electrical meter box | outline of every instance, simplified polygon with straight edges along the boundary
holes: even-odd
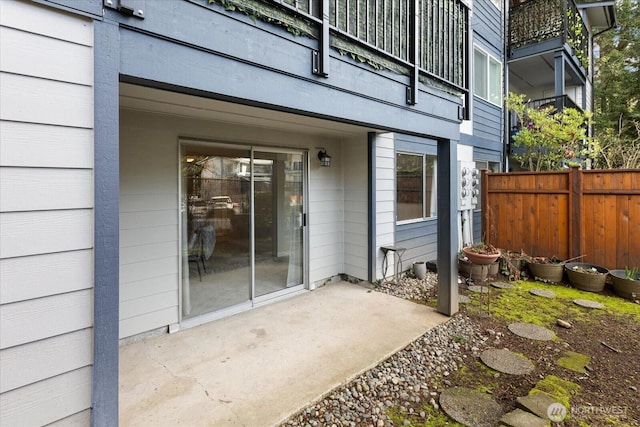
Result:
[[[475,163],[473,162],[458,161],[458,210],[468,210],[475,209],[478,202],[478,197],[480,186],[480,171],[475,168]]]

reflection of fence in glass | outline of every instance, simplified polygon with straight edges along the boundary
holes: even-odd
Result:
[[[435,156],[419,154],[398,153],[396,165],[396,193],[397,221],[411,220],[435,217],[437,212],[436,207],[436,189],[437,185],[436,176],[437,165]]]

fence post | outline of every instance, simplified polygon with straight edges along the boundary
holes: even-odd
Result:
[[[487,244],[491,243],[489,231],[491,218],[489,216],[488,180],[488,169],[481,169],[481,183],[480,187],[481,195],[481,231],[482,229],[481,239]]]
[[[579,166],[572,166],[569,175],[569,234],[569,250],[570,258],[581,256],[584,246],[584,228],[582,223],[583,211],[583,172]]]

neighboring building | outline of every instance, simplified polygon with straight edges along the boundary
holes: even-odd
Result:
[[[613,28],[616,24],[615,17],[614,1],[534,0],[519,1],[515,0],[510,2],[507,44],[508,82],[509,91],[525,95],[532,107],[551,106],[560,109],[567,107],[577,108],[586,111],[593,111],[594,57],[593,53],[594,39],[600,33]],[[519,125],[515,117],[509,117],[508,134],[516,132]],[[509,170],[517,170],[521,167],[515,160],[509,163]],[[509,153],[513,154],[518,148],[509,146]]]
[[[383,247],[403,246],[403,270],[415,260],[439,260],[439,312],[456,313],[460,161],[491,168],[502,163],[500,90],[496,86],[501,68],[503,7],[488,0],[467,4],[458,0],[300,1],[210,0],[4,0],[0,2],[0,231],[0,425],[88,424],[111,425],[118,416],[118,342],[194,326],[321,285],[342,275],[375,282],[383,277]]]

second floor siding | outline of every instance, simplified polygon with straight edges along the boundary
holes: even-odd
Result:
[[[500,58],[504,49],[504,31],[503,12],[490,0],[478,0],[473,2],[473,6],[472,27],[474,39],[481,38],[486,48],[490,46]]]
[[[473,135],[482,138],[493,141],[499,141],[502,133],[502,111],[500,107],[485,101],[475,96],[473,107]]]

